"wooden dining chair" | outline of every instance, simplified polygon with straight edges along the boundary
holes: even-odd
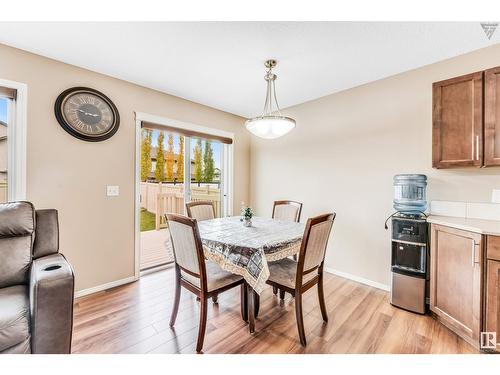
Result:
[[[302,207],[302,203],[296,201],[288,200],[277,200],[279,201],[274,201],[272,214],[272,218],[278,220],[292,222],[299,222],[301,214]],[[260,306],[260,297],[256,294],[254,294],[253,299],[254,312],[254,316],[257,317],[259,312]],[[273,286],[273,294],[278,295],[278,287]],[[280,296],[284,297],[284,291],[280,289]],[[293,255],[292,257],[296,262],[297,258],[297,255]]]
[[[201,201],[193,201],[186,203],[186,208],[187,216],[190,218],[196,219],[197,221],[210,220],[215,218],[216,214],[214,205],[212,201],[206,200]]]
[[[278,201],[274,201],[272,218],[279,220],[293,222],[299,222],[301,214],[302,207],[302,203],[296,201],[286,200],[280,200]],[[277,288],[273,287],[273,292],[275,295],[279,292]],[[297,255],[293,255],[293,259],[297,261]]]
[[[225,271],[216,264],[205,259],[201,240],[196,220],[178,214],[166,214],[169,227],[175,262],[175,298],[170,323],[170,327],[174,326],[179,308],[181,289],[183,287],[197,296],[200,301],[200,319],[196,351],[201,352],[203,345],[207,320],[207,303],[208,299],[234,287],[241,286],[241,313],[244,321],[248,320],[247,308],[248,304],[246,284],[241,276]]]
[[[318,285],[318,294],[321,313],[324,321],[328,321],[326,306],[324,298],[323,281],[323,271],[326,249],[331,229],[336,215],[334,212],[308,219],[302,241],[298,261],[287,258],[275,262],[269,263],[270,276],[266,282],[273,287],[279,288],[284,298],[284,292],[288,292],[295,297],[295,307],[297,324],[300,341],[303,346],[307,345],[305,334],[302,310],[302,294],[315,285]]]
[[[302,203],[294,201],[288,200],[280,200],[274,202],[273,209],[272,218],[279,220],[293,222],[299,222],[301,214],[302,207]]]

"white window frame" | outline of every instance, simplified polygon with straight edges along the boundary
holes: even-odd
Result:
[[[27,127],[27,114],[28,86],[23,83],[2,79],[0,79],[0,87],[5,87],[16,90],[16,98],[10,102],[8,110],[7,132],[8,154],[7,174],[8,188],[8,200],[13,201],[26,200],[26,171]]]
[[[135,231],[135,238],[134,277],[136,280],[140,278],[140,174],[142,122],[148,122],[157,125],[162,125],[170,127],[222,137],[233,139],[233,144],[224,144],[223,151],[222,169],[226,171],[223,175],[223,189],[222,216],[232,216],[233,204],[232,200],[234,168],[233,170],[234,146],[234,133],[195,124],[184,122],[177,120],[149,114],[140,112],[135,112],[136,128],[135,151]],[[190,163],[189,158],[185,158],[185,171],[190,177]],[[186,151],[190,146],[189,139],[184,146]]]

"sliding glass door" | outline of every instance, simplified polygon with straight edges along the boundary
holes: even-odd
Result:
[[[141,133],[140,202],[140,270],[143,271],[173,262],[173,254],[165,214],[170,213],[185,214],[185,184],[184,167],[185,149],[184,144],[186,140],[184,136],[177,133],[148,128],[143,128]]]
[[[218,140],[191,134],[184,134],[171,128],[156,126],[143,126],[141,134],[140,197],[140,217],[141,245],[140,269],[145,270],[172,262],[173,257],[165,214],[170,213],[186,215],[185,204],[191,201],[207,200],[213,202],[217,218],[227,216],[229,212],[228,176],[227,172],[229,145]]]
[[[186,197],[188,201],[211,201],[214,205],[216,217],[220,217],[224,216],[223,184],[223,173],[222,169],[223,151],[223,144],[220,142],[198,137],[191,137],[189,141],[190,168],[190,178],[189,191]]]

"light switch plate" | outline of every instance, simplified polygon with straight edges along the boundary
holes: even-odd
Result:
[[[108,185],[107,188],[107,196],[119,196],[119,186],[113,185]]]
[[[492,203],[500,203],[500,190],[498,189],[493,189],[492,192],[492,197],[491,199]]]

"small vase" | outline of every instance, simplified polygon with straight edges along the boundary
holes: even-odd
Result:
[[[251,219],[244,219],[243,223],[245,227],[250,227],[252,226],[252,222]]]

